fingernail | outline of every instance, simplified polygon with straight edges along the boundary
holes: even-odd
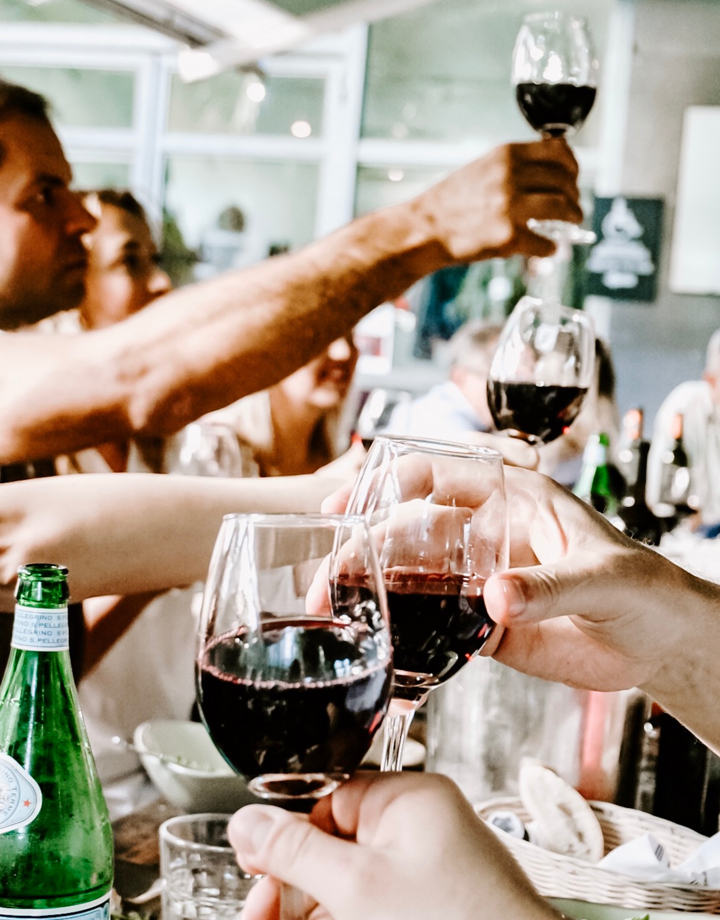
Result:
[[[501,586],[507,607],[507,611],[510,616],[518,616],[524,612],[526,605],[524,595],[520,586],[511,580],[501,579]]]
[[[231,841],[235,849],[245,856],[250,857],[256,855],[260,850],[277,819],[277,815],[273,812],[278,810],[272,806],[250,805],[240,810],[232,820]]]

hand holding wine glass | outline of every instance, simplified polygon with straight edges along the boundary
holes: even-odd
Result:
[[[482,601],[485,579],[507,565],[507,526],[502,459],[498,452],[480,447],[420,439],[381,437],[375,441],[348,502],[347,512],[364,515],[371,521],[373,536],[378,540],[380,563],[387,593],[394,655],[393,698],[386,722],[382,770],[400,770],[403,746],[414,712],[430,691],[454,675],[481,650],[494,628]]]
[[[591,110],[596,97],[599,65],[594,52],[589,28],[584,20],[557,11],[526,15],[516,39],[512,64],[512,79],[519,108],[528,123],[545,138],[569,137],[581,127]],[[532,220],[527,223],[531,229],[554,240],[566,240],[572,243],[591,243],[595,241],[595,234],[567,222],[554,220]]]

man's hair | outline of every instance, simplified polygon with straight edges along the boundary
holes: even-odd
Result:
[[[451,366],[461,366],[473,368],[477,368],[480,363],[489,365],[503,327],[498,324],[491,323],[481,320],[474,320],[463,325],[451,338],[449,350]]]
[[[707,347],[705,369],[709,374],[715,375],[720,374],[720,328],[714,332],[709,341]]]
[[[97,190],[84,190],[80,192],[81,197],[92,212],[93,199],[100,205],[109,205],[125,211],[148,223],[147,215],[143,206],[129,190],[117,190],[110,187]]]
[[[41,95],[24,87],[10,83],[0,78],[0,122],[15,116],[24,116],[43,123],[50,124],[48,101]],[[0,142],[0,166],[5,158],[5,149]]]

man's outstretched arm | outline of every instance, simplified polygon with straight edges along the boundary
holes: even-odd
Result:
[[[13,335],[0,340],[0,463],[49,456],[133,434],[167,434],[209,411],[280,380],[350,328],[376,305],[401,293],[422,276],[447,265],[517,253],[548,256],[554,245],[526,230],[528,217],[581,220],[576,182],[577,166],[565,142],[543,142],[503,146],[455,173],[410,202],[373,213],[298,252],[171,293],[121,324],[77,337]]]

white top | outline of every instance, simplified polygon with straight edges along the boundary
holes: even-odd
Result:
[[[689,381],[679,385],[666,398],[656,416],[651,448],[648,461],[647,501],[657,513],[667,513],[667,509],[659,505],[662,454],[673,448],[674,440],[670,435],[675,414],[683,414],[683,443],[690,463],[693,494],[698,496],[700,510],[705,523],[715,523],[720,521],[720,407],[713,402],[710,387],[705,381]]]
[[[410,406],[399,404],[393,411],[385,430],[390,434],[399,435],[454,440],[471,431],[488,431],[465,396],[453,381],[448,380],[431,388],[427,393],[413,401]]]

